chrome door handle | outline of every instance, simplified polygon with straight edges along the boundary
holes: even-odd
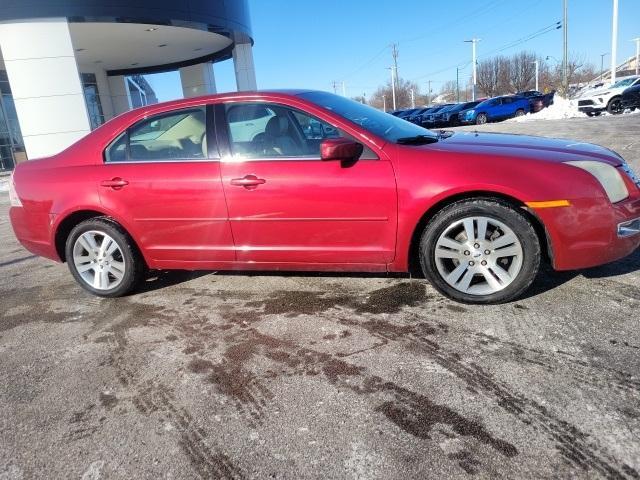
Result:
[[[235,178],[230,181],[231,185],[244,187],[248,189],[254,189],[258,186],[266,183],[266,179],[259,178],[254,175],[247,175],[241,178]]]
[[[129,184],[129,182],[119,177],[116,177],[110,180],[105,180],[100,183],[101,186],[111,188],[115,190],[118,190]]]

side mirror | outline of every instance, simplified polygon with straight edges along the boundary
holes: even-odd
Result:
[[[323,140],[320,146],[321,159],[324,161],[334,160],[350,162],[356,161],[362,154],[364,148],[362,144],[346,138],[333,138]]]

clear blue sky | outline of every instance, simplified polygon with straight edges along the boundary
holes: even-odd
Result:
[[[254,39],[254,57],[259,88],[305,88],[332,90],[332,81],[345,82],[347,96],[369,94],[390,77],[387,69],[391,64],[390,43],[397,42],[399,50],[398,67],[400,77],[416,81],[422,91],[426,91],[428,79],[432,81],[432,89],[436,92],[444,81],[455,80],[456,65],[468,64],[460,74],[468,78],[470,74],[471,45],[462,41],[475,36],[483,39],[478,45],[479,60],[493,52],[507,55],[524,49],[562,59],[562,30],[555,30],[510,47],[516,41],[523,40],[562,19],[562,0],[450,0],[443,2],[420,0],[385,1],[377,0],[326,0],[319,2],[280,0],[250,0]],[[572,54],[581,55],[599,68],[601,54],[611,52],[611,30],[612,0],[569,0],[569,49]],[[640,36],[640,0],[619,0],[618,62],[635,54],[635,45],[630,39]],[[156,75],[150,79],[161,101],[181,96],[178,74]],[[232,61],[225,61],[214,66],[218,92],[236,90]],[[607,55],[604,65],[609,66],[610,59]]]

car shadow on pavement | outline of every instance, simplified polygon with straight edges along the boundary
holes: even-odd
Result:
[[[544,266],[541,270],[531,288],[525,292],[523,298],[531,298],[558,287],[578,276],[582,276],[588,279],[604,279],[632,273],[640,270],[640,249],[637,249],[634,253],[629,256],[615,262],[600,266],[581,270],[561,272],[554,271],[550,266]]]

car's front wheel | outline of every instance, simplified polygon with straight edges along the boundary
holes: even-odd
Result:
[[[537,234],[528,218],[514,206],[500,200],[473,199],[453,203],[442,210],[429,222],[423,233],[420,244],[420,262],[425,275],[436,289],[450,298],[467,303],[487,304],[507,302],[518,297],[530,286],[538,272],[541,256],[541,249]]]
[[[142,278],[145,267],[144,262],[130,236],[116,223],[105,217],[98,217],[81,222],[70,233],[67,239],[65,251],[67,263],[74,278],[83,288],[96,295],[106,297],[119,297],[132,291]]]
[[[614,114],[614,115],[623,113],[624,109],[621,98],[619,97],[614,97],[614,98],[610,100],[607,106],[607,110],[610,114]]]
[[[488,119],[486,114],[482,113],[479,113],[476,119],[476,124],[480,125],[482,124],[486,124]]]
[[[525,115],[525,111],[522,109],[518,109],[515,113],[515,117],[521,117]]]

